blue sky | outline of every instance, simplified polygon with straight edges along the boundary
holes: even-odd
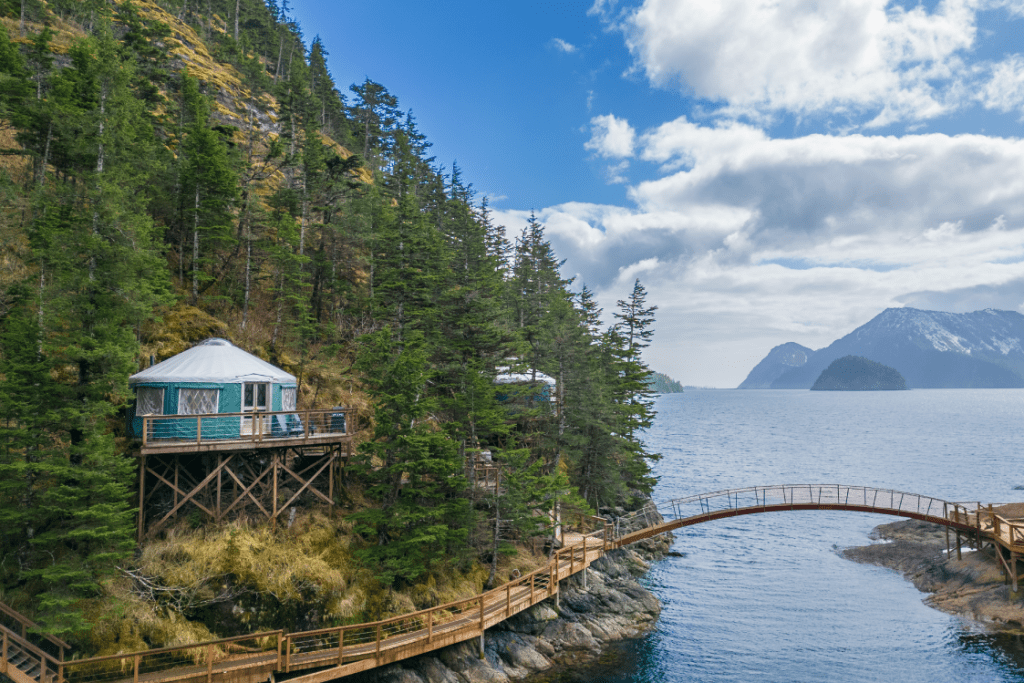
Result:
[[[1024,310],[1024,0],[934,0],[918,4],[867,0],[716,0],[602,0],[501,3],[387,1],[352,3],[292,0],[292,12],[309,40],[318,33],[328,50],[331,72],[342,87],[368,77],[386,86],[415,116],[441,164],[457,163],[478,192],[490,196],[498,219],[514,234],[536,209],[568,275],[588,284],[608,311],[639,276],[659,310],[655,342],[646,355],[651,366],[691,385],[736,386],[773,345],[793,341],[819,349],[891,306],[963,311],[987,307]]]

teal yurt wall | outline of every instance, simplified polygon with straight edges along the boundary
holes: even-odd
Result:
[[[260,411],[295,410],[296,377],[220,338],[210,338],[183,352],[129,377],[129,384],[137,397],[130,423],[132,435],[141,439],[144,415],[206,415]],[[202,418],[202,439],[238,439],[247,422],[235,415],[221,418]],[[149,439],[195,439],[197,420],[193,417],[155,421]]]

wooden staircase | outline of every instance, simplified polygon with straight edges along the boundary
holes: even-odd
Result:
[[[0,602],[0,676],[5,676],[15,683],[56,683],[63,678],[63,661],[66,653],[71,649],[69,645],[60,639],[47,635],[38,635],[32,631],[38,628],[34,622]]]

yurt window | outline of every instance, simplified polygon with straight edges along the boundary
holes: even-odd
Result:
[[[282,388],[281,392],[282,408],[283,411],[292,411],[296,410],[296,388],[292,387],[293,388]]]
[[[179,390],[179,397],[178,414],[185,415],[193,415],[214,414],[218,412],[218,404],[219,390],[215,389],[187,389],[183,388]]]
[[[163,410],[164,391],[162,388],[150,387],[138,387],[137,394],[137,400],[136,415],[163,415]]]

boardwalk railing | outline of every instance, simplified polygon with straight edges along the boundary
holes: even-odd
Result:
[[[260,444],[265,442],[269,444],[287,439],[314,442],[324,441],[324,437],[344,436],[348,434],[348,411],[343,409],[226,413],[195,415],[153,415],[141,417],[143,449],[164,446],[175,447],[185,444],[206,445],[220,445],[242,443]]]
[[[928,520],[962,531],[970,531],[1005,545],[1024,542],[1024,524],[1011,521],[979,504],[952,503],[931,497],[894,490],[855,486],[806,484],[735,489],[674,499],[658,508],[652,504],[613,520],[581,514],[563,515],[563,524],[577,529],[563,534],[564,547],[555,551],[549,564],[492,590],[459,601],[374,622],[341,626],[288,634],[276,631],[189,645],[70,661],[51,656],[26,640],[29,628],[1,626],[0,673],[6,673],[17,683],[169,683],[174,680],[213,683],[260,683],[275,673],[288,674],[306,671],[298,680],[304,683],[321,683],[481,636],[488,628],[558,593],[560,581],[581,571],[610,550],[680,527],[745,514],[791,510],[845,510],[882,513]]]

